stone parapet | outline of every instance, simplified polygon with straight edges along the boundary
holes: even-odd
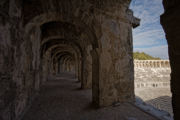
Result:
[[[137,68],[170,68],[169,60],[134,60],[134,67]]]

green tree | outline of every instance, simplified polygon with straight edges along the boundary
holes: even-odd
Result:
[[[160,58],[153,57],[143,52],[134,52],[133,54],[133,58],[139,60],[160,60]]]

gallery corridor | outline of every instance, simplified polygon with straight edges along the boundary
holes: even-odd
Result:
[[[67,73],[63,73],[65,74],[58,75],[55,77],[50,78],[43,86],[40,92],[38,97],[34,101],[31,107],[27,112],[24,117],[23,120],[156,120],[155,118],[143,112],[134,106],[130,104],[126,103],[123,103],[109,107],[106,108],[106,107],[98,109],[94,107],[93,106],[91,100],[91,90],[85,90],[80,88],[80,82],[79,82],[75,79],[74,75]]]

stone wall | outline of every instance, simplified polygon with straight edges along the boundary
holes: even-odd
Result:
[[[161,16],[160,21],[163,28],[165,32],[166,40],[167,38],[169,57],[172,71],[171,74],[171,82],[172,100],[173,110],[174,114],[174,118],[175,120],[179,120],[180,118],[180,86],[179,88],[180,84],[180,46],[180,15],[179,17],[180,9],[180,1],[178,0],[163,0],[164,12]]]
[[[170,74],[171,70],[169,65],[169,61],[167,60],[134,60],[134,64],[135,78],[135,88],[139,89],[140,88],[170,88]]]
[[[41,87],[48,78],[48,77],[56,74],[61,70],[69,71],[70,64],[75,63],[75,72],[77,77],[81,83],[81,88],[92,88],[92,97],[93,103],[99,107],[112,105],[115,102],[134,102],[134,76],[132,50],[133,50],[132,41],[132,28],[133,28],[139,25],[139,20],[133,16],[133,12],[129,8],[130,0],[110,0],[59,0],[46,0],[46,3],[42,0],[0,0],[0,120],[15,120],[21,117],[38,93]],[[64,63],[60,65],[62,69],[58,69],[59,63]]]
[[[173,115],[171,102],[171,98],[170,83],[170,75],[171,71],[168,60],[134,60],[135,81],[135,92],[136,96],[140,97],[142,100],[151,105],[161,110],[167,111],[168,112],[172,115]]]

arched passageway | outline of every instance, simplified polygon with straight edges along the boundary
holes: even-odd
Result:
[[[0,70],[1,82],[0,86],[1,90],[0,104],[0,119],[5,120],[12,120],[19,119],[31,104],[33,100],[37,97],[41,90],[40,88],[47,82],[52,82],[52,78],[60,72],[74,72],[76,77],[80,82],[81,89],[92,88],[92,100],[95,105],[99,107],[109,106],[116,103],[123,102],[128,102],[133,103],[134,99],[133,63],[132,52],[132,28],[139,25],[139,20],[133,16],[133,12],[129,8],[130,0],[110,0],[81,0],[77,1],[73,0],[46,0],[46,3],[42,0],[2,0],[0,4]],[[173,71],[172,73],[173,101],[178,104],[178,87],[176,86],[179,70],[180,67],[176,66],[178,62],[178,46],[172,42],[170,53],[171,66]],[[171,0],[174,2],[170,3],[164,2],[166,9],[165,15],[162,16],[162,23],[167,34],[168,41],[175,41],[169,39],[176,34],[169,35],[172,29],[166,26],[166,20],[178,20],[179,18],[175,15],[176,11],[171,14],[175,19],[166,18],[167,11],[177,2],[176,0]],[[174,105],[175,111],[175,115],[178,115],[179,108]],[[177,57],[177,61],[173,59]],[[177,12],[179,9],[176,6]],[[180,38],[174,37],[178,40]],[[178,34],[178,29],[176,33]]]
[[[121,119],[123,120],[135,118],[141,120],[145,119],[150,120],[157,120],[156,118],[147,114],[143,112],[139,109],[127,103],[125,103],[115,107],[115,105],[108,108],[104,108],[98,109],[96,107],[92,106],[92,93],[90,89],[84,89],[86,90],[79,89],[81,85],[75,78],[73,74],[69,73],[65,72],[67,73],[62,73],[52,77],[50,80],[46,81],[44,86],[41,89],[39,97],[34,101],[30,109],[25,115],[22,120],[33,120],[38,118],[38,119],[42,120],[46,119],[51,120],[51,119],[56,120],[60,120],[58,119],[65,120],[69,119],[72,120],[79,120],[83,119],[96,120],[108,120]]]

